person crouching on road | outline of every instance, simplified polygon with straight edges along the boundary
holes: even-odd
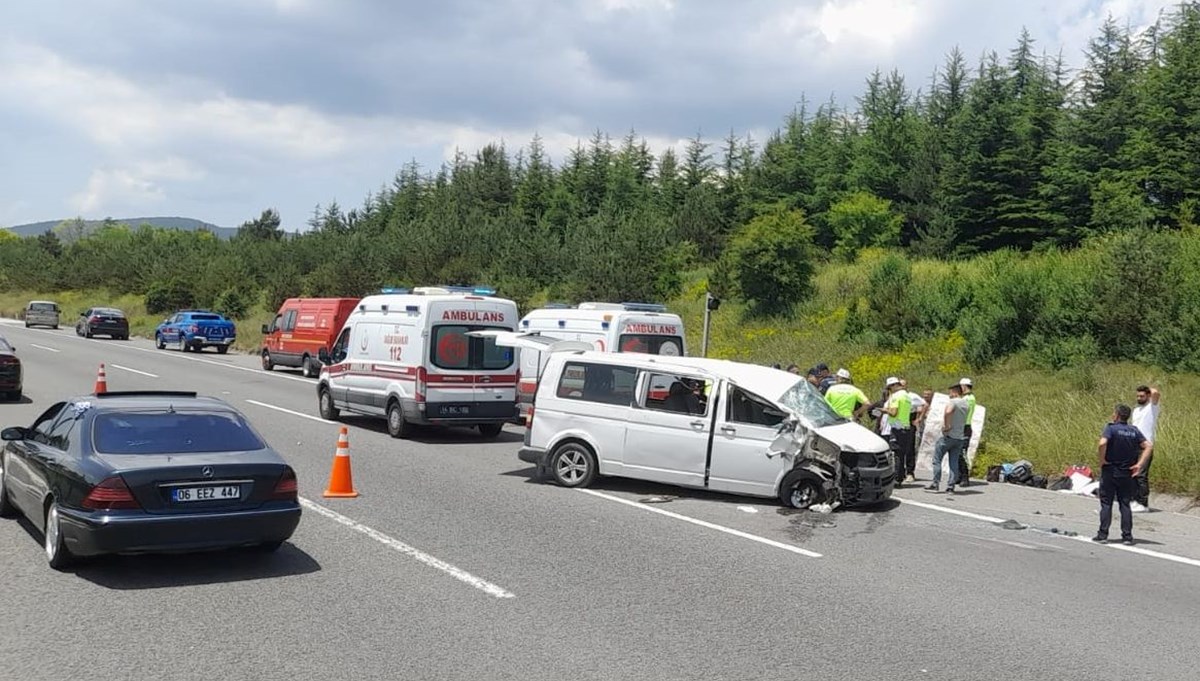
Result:
[[[1119,404],[1115,407],[1111,422],[1105,428],[1099,441],[1098,449],[1101,474],[1099,490],[1100,504],[1100,527],[1093,540],[1102,543],[1107,541],[1112,518],[1112,506],[1115,495],[1120,510],[1122,541],[1124,545],[1133,545],[1134,541],[1132,531],[1133,517],[1130,503],[1136,491],[1136,478],[1150,457],[1151,445],[1139,429],[1129,424],[1132,409],[1127,405]]]
[[[847,369],[841,368],[836,372],[837,382],[828,389],[825,394],[825,399],[835,413],[844,418],[859,421],[867,411],[870,405],[870,400],[863,391],[851,383],[851,374]]]
[[[905,478],[906,471],[910,468],[909,459],[916,456],[912,450],[911,425],[911,406],[910,393],[904,389],[900,380],[895,377],[889,377],[885,383],[888,398],[881,410],[887,419],[889,445],[894,453],[895,486],[899,487]]]
[[[947,470],[947,494],[953,494],[958,474],[960,458],[965,454],[967,441],[965,432],[966,418],[970,407],[962,395],[962,389],[959,384],[949,387],[950,399],[944,411],[942,430],[942,434],[936,444],[933,459],[933,481],[925,490],[937,494],[941,477],[943,456],[949,455],[949,466]]]

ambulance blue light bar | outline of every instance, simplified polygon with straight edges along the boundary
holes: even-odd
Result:
[[[411,289],[405,288],[389,287],[385,287],[380,290],[380,294],[407,294],[411,292]]]
[[[492,287],[475,285],[477,286],[443,286],[439,287],[455,293],[460,293],[484,296],[496,296],[497,290]]]
[[[624,302],[620,304],[628,311],[657,312],[666,312],[667,310],[666,305],[648,303],[628,302]]]

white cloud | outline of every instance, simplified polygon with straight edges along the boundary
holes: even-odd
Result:
[[[849,2],[831,0],[824,3],[817,14],[816,25],[826,40],[835,44],[843,40],[864,42],[868,45],[890,47],[912,35],[916,26],[920,9],[914,0],[853,0]]]
[[[98,168],[92,172],[84,189],[72,198],[72,203],[79,213],[88,215],[109,214],[123,210],[160,205],[168,200],[165,183],[202,180],[206,175],[201,169],[181,158],[170,158],[160,161],[150,161],[119,167]]]

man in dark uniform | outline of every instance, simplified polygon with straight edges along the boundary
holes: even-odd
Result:
[[[1101,506],[1099,530],[1093,540],[1102,543],[1107,541],[1112,518],[1112,504],[1115,496],[1119,506],[1121,517],[1122,544],[1131,546],[1134,542],[1132,532],[1133,517],[1130,503],[1136,491],[1136,477],[1144,466],[1150,454],[1151,444],[1136,427],[1129,424],[1132,409],[1127,405],[1119,404],[1115,408],[1111,423],[1106,426],[1099,441],[1099,461],[1101,468],[1099,494]]]

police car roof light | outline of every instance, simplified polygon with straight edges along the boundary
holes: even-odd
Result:
[[[667,310],[665,305],[659,304],[632,302],[625,302],[621,304],[625,310],[633,311],[654,312],[666,312]]]

